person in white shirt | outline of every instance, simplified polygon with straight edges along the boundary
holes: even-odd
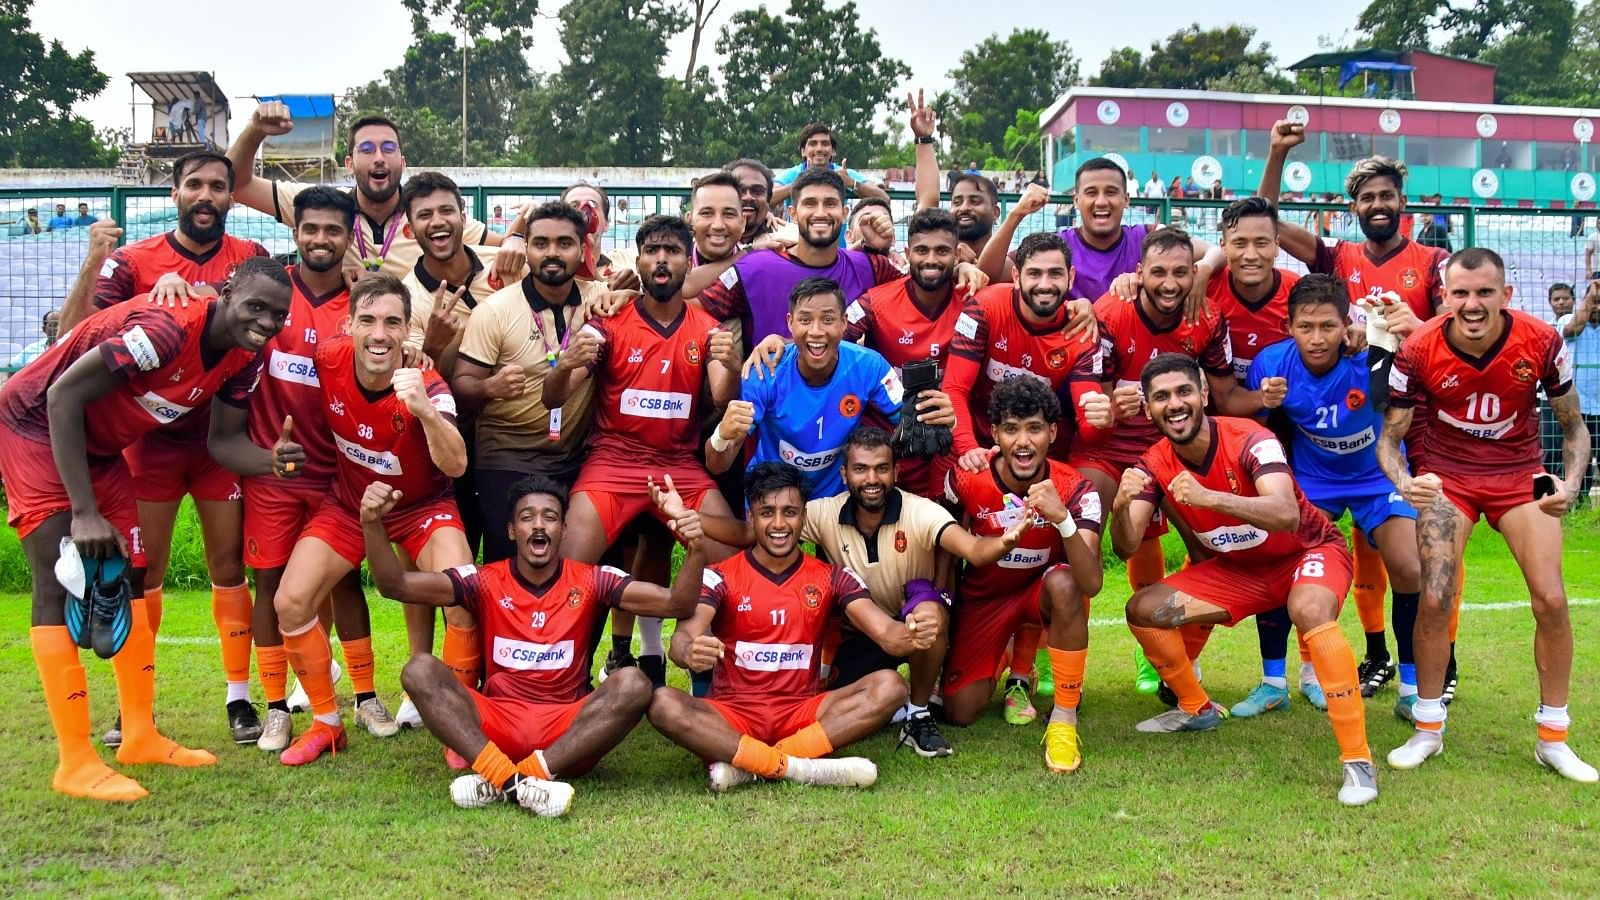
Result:
[[[1165,196],[1165,188],[1158,172],[1152,171],[1150,178],[1145,184],[1143,194],[1147,198],[1161,198]]]

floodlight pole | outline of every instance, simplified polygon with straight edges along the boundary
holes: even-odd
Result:
[[[467,136],[468,122],[467,96],[468,62],[468,31],[463,23],[462,34],[462,57],[461,132],[461,166],[466,168],[468,140]]]

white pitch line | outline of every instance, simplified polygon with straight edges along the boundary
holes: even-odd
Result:
[[[1463,612],[1471,613],[1484,612],[1494,612],[1529,609],[1529,601],[1518,602],[1463,603]],[[161,635],[157,637],[157,644],[172,646],[216,646],[220,641],[215,637],[176,637]],[[1127,627],[1123,618],[1092,618],[1089,623],[1091,627],[1103,628],[1108,627]],[[1600,605],[1600,598],[1569,598],[1568,603],[1569,607],[1583,607]]]

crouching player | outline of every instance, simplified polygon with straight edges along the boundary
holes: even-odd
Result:
[[[1378,796],[1353,654],[1335,621],[1351,580],[1351,558],[1339,530],[1304,497],[1289,470],[1281,444],[1267,430],[1251,420],[1206,416],[1206,389],[1198,363],[1180,354],[1161,354],[1144,366],[1141,382],[1148,413],[1163,437],[1124,473],[1114,502],[1112,535],[1115,551],[1124,559],[1138,549],[1152,515],[1163,502],[1215,555],[1135,593],[1125,609],[1130,629],[1178,700],[1178,707],[1137,725],[1140,732],[1206,731],[1219,725],[1221,716],[1193,671],[1192,661],[1214,624],[1229,624],[1286,604],[1293,622],[1305,638],[1328,701],[1328,715],[1339,745],[1345,778],[1338,800],[1347,805],[1363,805]]]
[[[863,582],[854,573],[805,554],[799,544],[806,520],[806,499],[800,470],[771,460],[748,470],[745,487],[756,546],[706,570],[697,610],[674,631],[668,653],[673,662],[692,671],[713,671],[710,699],[698,699],[672,687],[656,690],[650,706],[649,720],[666,738],[711,762],[709,786],[716,793],[761,778],[815,785],[870,787],[877,779],[877,767],[866,758],[821,759],[838,748],[859,741],[885,725],[907,699],[906,682],[893,670],[877,670],[841,689],[819,692],[819,650],[829,618],[836,609],[889,654],[903,657],[932,645],[938,629],[934,614],[927,608],[914,609],[902,624],[875,605]],[[698,527],[698,514],[690,510],[675,520],[675,531]]]
[[[368,562],[380,594],[402,602],[427,606],[467,608],[477,621],[487,670],[481,692],[461,683],[443,662],[429,654],[415,653],[402,672],[402,682],[428,729],[445,745],[472,762],[473,773],[455,779],[451,797],[460,808],[477,808],[508,800],[542,816],[565,814],[573,796],[572,786],[552,779],[583,775],[625,738],[650,707],[652,686],[639,667],[620,668],[589,693],[588,666],[603,618],[614,607],[642,616],[681,617],[694,611],[705,564],[698,532],[680,529],[688,551],[672,590],[636,580],[617,569],[561,559],[560,550],[568,504],[566,491],[547,477],[529,476],[510,491],[508,535],[515,548],[515,557],[483,566],[461,565],[441,573],[406,571],[391,546],[382,521],[401,499],[401,493],[380,482],[368,486],[362,502],[361,519]]]

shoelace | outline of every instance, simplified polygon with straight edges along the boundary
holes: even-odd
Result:
[[[928,736],[928,730],[934,723],[931,716],[916,716],[907,719],[903,728],[900,739],[896,747],[897,750],[911,744],[917,747],[925,746],[923,742]]]
[[[541,807],[547,804],[551,798],[548,790],[535,784],[532,779],[522,778],[513,787],[519,804],[525,808]]]

